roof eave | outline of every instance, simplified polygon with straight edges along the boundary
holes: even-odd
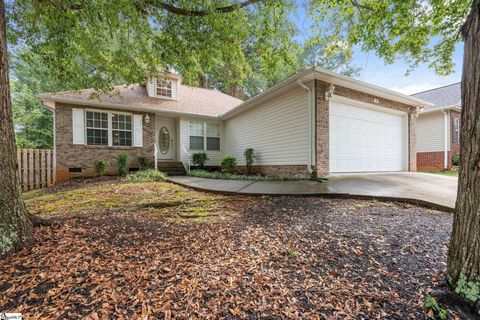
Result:
[[[427,101],[423,100],[371,84],[340,74],[318,67],[312,67],[306,69],[298,74],[288,78],[276,85],[264,91],[258,95],[248,100],[231,110],[219,116],[223,119],[228,119],[236,115],[245,111],[254,106],[259,102],[276,93],[282,89],[290,85],[300,79],[303,80],[309,80],[316,79],[366,93],[390,100],[406,104],[418,108],[427,107],[431,107],[434,105]]]
[[[165,115],[173,116],[196,117],[210,119],[219,119],[219,115],[209,115],[192,113],[173,111],[166,110],[162,110],[157,108],[133,105],[122,104],[108,103],[96,101],[67,98],[47,96],[41,94],[36,97],[42,102],[42,104],[50,109],[46,104],[51,102],[71,104],[83,106],[100,107],[122,110],[148,112],[153,113],[157,113]]]
[[[449,106],[438,108],[429,109],[420,112],[420,115],[433,113],[438,112],[449,111],[449,110],[461,112],[461,107],[457,105],[452,105],[454,106]]]

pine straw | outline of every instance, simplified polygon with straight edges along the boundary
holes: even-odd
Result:
[[[28,203],[30,209],[59,221],[56,225],[35,228],[35,245],[6,259],[0,266],[0,311],[22,312],[27,319],[85,318],[90,319],[220,319],[275,319],[279,318],[336,319],[417,319],[426,317],[423,306],[425,290],[442,280],[445,269],[445,256],[451,221],[450,214],[402,204],[314,198],[229,198],[192,191],[166,183],[150,183],[132,188],[127,184],[118,182],[91,187],[101,189],[64,191],[32,197]],[[176,211],[215,214],[213,219],[180,219]],[[113,206],[107,195],[116,193],[118,204]],[[58,205],[53,209],[43,210],[51,201]],[[78,207],[72,206],[71,201],[83,204]]]

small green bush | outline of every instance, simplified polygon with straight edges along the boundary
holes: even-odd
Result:
[[[206,161],[210,160],[209,159],[206,152],[200,152],[200,153],[196,153],[192,154],[192,161],[194,165],[199,167],[200,168],[204,168],[205,166]]]
[[[140,170],[144,170],[149,168],[151,163],[151,161],[149,157],[143,155],[138,157],[138,161],[140,165]]]
[[[225,156],[221,161],[221,168],[222,172],[227,173],[234,173],[236,169],[236,161],[235,157],[231,156]]]
[[[256,156],[255,152],[253,148],[247,148],[244,152],[245,162],[246,160],[247,175],[250,175],[253,164],[255,164]]]
[[[117,157],[117,161],[119,173],[122,176],[126,176],[128,172],[128,155],[124,153],[120,153]]]
[[[456,154],[452,155],[452,163],[454,166],[458,166],[460,163],[460,156],[459,154]]]
[[[94,164],[95,170],[98,176],[100,176],[104,175],[105,172],[107,167],[109,166],[109,162],[108,162],[105,160],[97,160],[93,162],[95,163]]]
[[[127,182],[135,182],[133,183],[147,182],[162,181],[164,180],[166,176],[163,172],[153,169],[147,169],[145,170],[137,171],[137,172],[130,174],[129,173],[126,177]]]

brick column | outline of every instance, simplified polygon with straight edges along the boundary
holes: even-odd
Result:
[[[319,80],[315,80],[315,141],[316,150],[315,154],[316,164],[316,173],[320,176],[324,176],[329,174],[329,102],[325,100],[325,92],[328,87],[328,83]]]

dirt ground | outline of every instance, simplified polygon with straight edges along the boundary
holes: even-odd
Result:
[[[293,319],[423,319],[427,318],[424,306],[426,292],[443,280],[446,264],[446,251],[452,219],[451,214],[415,206],[396,203],[340,199],[277,197],[239,197],[214,195],[193,191],[165,182],[130,184],[118,179],[75,181],[52,189],[25,194],[29,211],[55,220],[56,225],[34,228],[34,245],[0,261],[0,312],[22,312],[27,319]]]

